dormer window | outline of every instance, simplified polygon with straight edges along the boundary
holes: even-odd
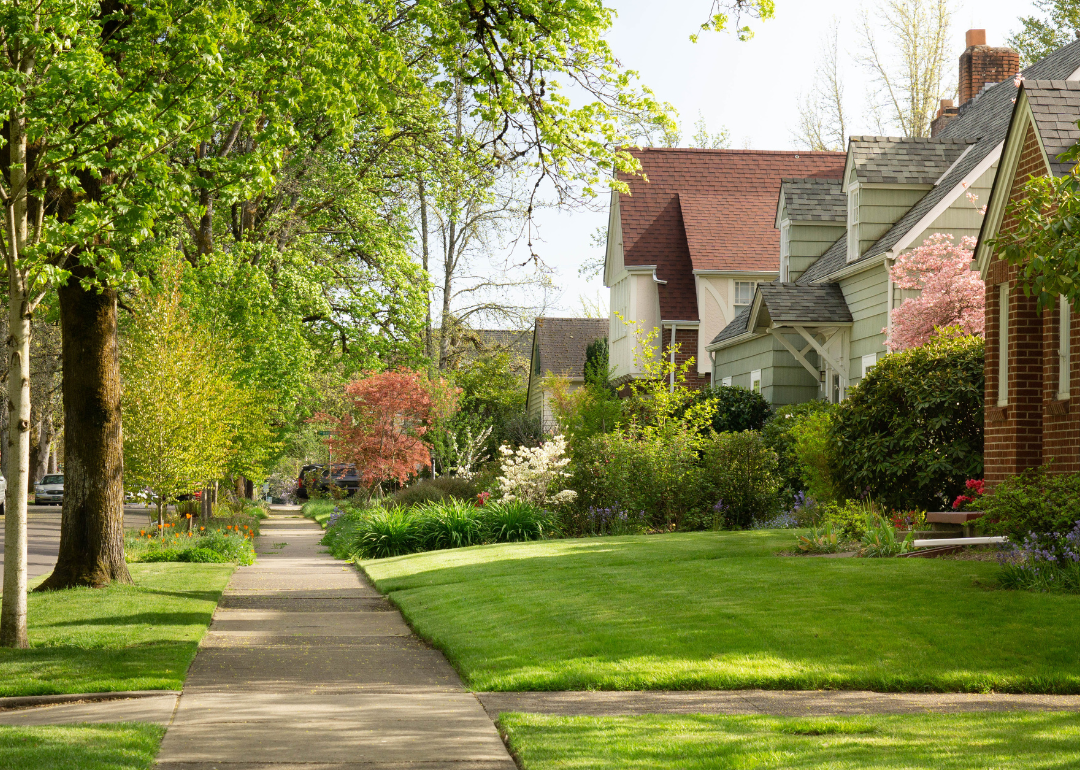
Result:
[[[848,238],[847,261],[851,262],[856,260],[860,255],[859,242],[860,200],[859,189],[856,185],[849,189],[847,214],[848,230]]]
[[[785,283],[790,282],[790,222],[785,221],[781,224],[780,233],[781,237],[780,250],[780,282]]]

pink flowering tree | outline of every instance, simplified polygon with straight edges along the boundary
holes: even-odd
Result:
[[[893,352],[923,345],[930,340],[936,328],[957,327],[965,334],[982,334],[984,329],[985,286],[977,273],[970,268],[976,239],[964,236],[957,245],[949,234],[936,233],[928,238],[923,245],[901,255],[891,269],[891,277],[897,288],[922,291],[918,297],[905,299],[901,305],[892,311],[892,330],[885,345]]]

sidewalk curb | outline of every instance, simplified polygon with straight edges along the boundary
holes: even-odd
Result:
[[[84,702],[102,702],[116,700],[138,699],[165,696],[175,697],[180,695],[182,691],[174,690],[144,690],[142,691],[126,691],[28,696],[0,697],[0,711],[22,709],[44,706],[61,705]]]

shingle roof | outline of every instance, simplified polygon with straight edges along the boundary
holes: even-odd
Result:
[[[606,337],[609,330],[609,321],[605,319],[567,318],[537,318],[535,323],[533,356],[539,355],[539,371],[543,374],[551,373],[574,380],[583,380],[586,349],[591,342]],[[534,359],[531,371],[536,372],[537,365]]]
[[[887,252],[911,230],[1004,140],[1010,122],[1017,89],[1012,78],[984,89],[980,95],[961,106],[956,117],[946,125],[939,135],[941,139],[972,138],[977,140],[972,149],[961,157],[935,187],[927,192],[890,230],[860,257],[859,262],[878,257]],[[1080,68],[1080,40],[1065,46],[1022,71],[1026,80],[1063,80]],[[825,280],[845,267],[845,238],[841,239],[799,278],[799,285]]]
[[[784,208],[790,220],[802,222],[809,221],[823,221],[846,222],[846,196],[841,192],[842,182],[837,179],[809,179],[782,179],[781,194],[783,198]]]
[[[625,266],[657,265],[657,278],[668,282],[658,286],[661,320],[699,320],[693,270],[779,271],[779,234],[775,228],[776,203],[782,177],[800,176],[836,179],[843,175],[844,153],[649,148],[632,150],[647,177],[619,175],[631,190],[619,198]]]
[[[757,292],[761,297],[761,307],[767,314],[772,323],[808,325],[841,324],[852,324],[852,316],[839,285],[835,283],[806,286],[789,283],[772,282],[758,285]],[[755,305],[751,305],[745,309],[712,340],[711,345],[731,339],[750,331],[751,315]]]
[[[1080,115],[1080,82],[1057,80],[1029,80],[1021,84],[1038,127],[1039,134],[1054,173],[1058,176],[1068,175],[1074,163],[1059,161],[1057,156],[1076,145],[1080,138],[1080,128],[1076,125]]]
[[[807,324],[852,323],[852,316],[838,283],[803,286],[792,283],[777,283],[760,284],[758,288],[761,295],[763,304],[773,323],[792,323],[803,322]]]
[[[974,140],[945,138],[906,138],[871,136],[852,136],[849,143],[853,168],[859,181],[865,183],[888,184],[914,184],[933,185]]]

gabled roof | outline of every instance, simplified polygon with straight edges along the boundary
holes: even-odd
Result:
[[[803,286],[792,283],[771,283],[760,285],[759,290],[762,300],[762,307],[768,314],[770,320],[776,324],[822,325],[834,323],[839,324],[852,324],[852,316],[838,283]]]
[[[988,87],[979,95],[961,106],[956,117],[939,133],[938,139],[976,140],[969,151],[963,154],[934,186],[872,246],[854,264],[880,258],[910,234],[915,235],[921,232],[920,223],[940,204],[961,193],[960,183],[991,158],[1003,141],[1008,130],[1014,103],[1018,90],[1010,79]],[[1058,50],[1023,70],[1025,80],[1049,79],[1063,82],[1080,68],[1080,40]],[[798,279],[799,284],[827,281],[847,267],[845,239],[842,237]]]
[[[859,182],[869,184],[900,184],[933,185],[975,140],[939,137],[933,138],[905,138],[874,136],[852,136],[849,142],[849,164]]]
[[[751,307],[747,305],[741,312],[737,314],[729,324],[711,341],[710,345],[714,345],[737,337],[750,331],[748,326],[751,312]]]
[[[779,234],[775,228],[776,203],[782,177],[800,176],[838,179],[843,174],[844,153],[815,152],[648,148],[632,150],[647,177],[619,175],[631,191],[618,197],[625,267],[656,265],[657,279],[668,282],[658,286],[661,320],[699,320],[693,271],[779,272]]]
[[[532,374],[539,370],[541,376],[551,373],[558,376],[564,376],[571,380],[583,380],[586,351],[589,344],[608,335],[609,323],[607,319],[573,318],[536,318],[534,333]]]
[[[842,181],[837,179],[824,179],[809,178],[805,179],[782,179],[778,210],[783,209],[792,222],[822,221],[846,223],[846,197],[842,191]]]
[[[1076,125],[1080,115],[1080,82],[1057,80],[1032,80],[1022,83],[1044,149],[1054,174],[1058,176],[1067,176],[1074,164],[1060,161],[1059,156],[1080,141],[1080,128]]]

